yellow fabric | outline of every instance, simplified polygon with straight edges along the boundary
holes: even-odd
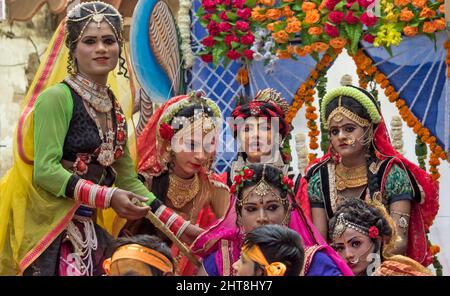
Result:
[[[261,250],[258,245],[254,245],[250,248],[246,248],[248,247],[244,246],[243,251],[243,255],[253,261],[259,264],[265,268],[267,276],[282,276],[285,274],[286,270],[286,266],[284,263],[278,262],[273,262],[269,264]]]
[[[15,133],[16,139],[13,149],[13,166],[0,181],[0,275],[10,275],[21,274],[48,246],[57,235],[61,233],[79,205],[74,200],[62,197],[56,197],[43,189],[36,186],[33,181],[33,165],[26,160],[33,160],[34,148],[33,104],[32,100],[38,87],[42,91],[46,88],[62,81],[67,74],[66,70],[68,54],[68,49],[63,45],[64,20],[54,33],[41,64],[25,98],[23,115],[25,119],[22,127],[18,126]],[[134,129],[131,118],[132,112],[132,97],[125,85],[126,81],[116,75],[117,71],[109,77],[108,82],[114,92],[118,97],[127,118],[131,137],[129,141],[131,153],[135,155],[135,148]],[[115,215],[99,213],[100,223],[108,231],[112,233],[113,225],[117,225],[118,220]],[[22,158],[19,152],[21,147],[27,159]],[[23,135],[23,142],[19,143],[18,138],[19,134]],[[51,65],[52,58],[56,55],[55,63]],[[47,79],[43,78],[47,72]]]

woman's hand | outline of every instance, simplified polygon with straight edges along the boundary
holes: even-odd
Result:
[[[117,189],[112,196],[110,205],[116,212],[120,217],[125,218],[131,220],[136,220],[142,218],[147,214],[150,209],[150,206],[139,206],[134,204],[133,199],[142,202],[147,202],[148,198],[140,196],[128,191]]]
[[[193,224],[189,224],[189,225],[181,236],[180,239],[185,243],[189,245],[191,245],[194,241],[194,240],[205,230]]]

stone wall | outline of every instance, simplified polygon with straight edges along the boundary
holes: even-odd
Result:
[[[45,51],[48,44],[51,38],[54,25],[52,21],[53,18],[45,5],[40,11],[30,22],[15,22],[11,24],[5,21],[0,23],[0,115],[0,176],[2,176],[12,164],[12,149],[14,133],[27,89],[33,79],[39,64],[39,59]]]

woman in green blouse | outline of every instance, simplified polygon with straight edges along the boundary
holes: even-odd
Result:
[[[310,211],[313,222],[324,237],[328,238],[328,220],[333,217],[337,207],[343,200],[352,197],[365,200],[376,199],[383,203],[394,220],[400,237],[395,246],[394,253],[406,255],[425,265],[431,263],[425,234],[437,213],[438,206],[437,197],[437,185],[426,172],[407,160],[392,147],[378,104],[367,91],[355,87],[345,86],[330,91],[325,97],[321,105],[321,120],[328,129],[330,140],[330,152],[310,166],[305,177],[308,182],[307,194],[300,194],[301,204]]]
[[[69,50],[68,76],[64,81],[45,90],[38,96],[32,114],[31,125],[27,133],[19,126],[14,166],[0,183],[0,274],[51,275],[103,275],[102,262],[109,255],[104,252],[112,240],[109,234],[95,223],[97,210],[111,207],[120,217],[134,220],[146,216],[151,208],[154,213],[161,204],[146,188],[138,178],[127,144],[127,127],[124,114],[112,92],[106,84],[109,73],[114,70],[120,58],[122,70],[124,60],[121,55],[123,21],[118,11],[113,7],[102,2],[87,2],[75,6],[68,14],[66,21],[66,45]],[[177,221],[179,229],[170,228],[180,234],[181,238],[189,243],[199,233],[199,229],[175,214],[163,216]],[[23,155],[26,149],[31,157],[31,161]],[[33,145],[27,145],[22,140],[27,138]],[[139,202],[145,202],[148,206],[140,206]]]

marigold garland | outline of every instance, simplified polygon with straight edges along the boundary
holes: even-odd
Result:
[[[359,73],[367,73],[369,70],[373,72],[375,81],[383,88],[390,102],[395,103],[399,111],[401,117],[406,123],[420,138],[423,142],[429,145],[431,153],[430,154],[430,172],[433,179],[438,180],[440,176],[437,167],[440,163],[440,159],[446,159],[446,155],[443,149],[436,142],[436,138],[432,136],[429,130],[425,127],[422,124],[409,109],[404,100],[399,98],[399,95],[395,89],[390,83],[386,76],[382,73],[374,66],[372,65],[372,61],[369,57],[365,55],[361,48],[353,58],[358,69]],[[448,68],[450,63],[450,43],[448,40],[444,45],[447,50],[447,57],[446,61]],[[450,71],[446,74],[450,77]]]
[[[320,73],[327,70],[335,59],[342,49],[334,49],[333,51],[334,55],[324,54],[322,58],[317,65],[315,69],[311,71],[309,77],[297,90],[289,110],[286,115],[286,120],[289,125],[295,117],[297,113],[302,107],[305,102],[306,108],[307,106],[305,116],[307,120],[307,126],[310,130],[308,134],[310,138],[309,146],[311,150],[315,150],[319,148],[318,137],[320,134],[316,121],[318,118],[318,114],[316,114],[316,107],[313,106],[315,90],[314,89],[320,76]],[[308,156],[309,162],[315,159],[317,155],[316,153],[310,153]]]

